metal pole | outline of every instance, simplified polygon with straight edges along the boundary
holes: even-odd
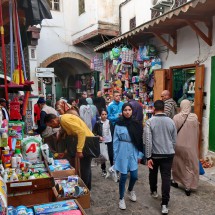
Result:
[[[0,29],[1,35],[2,51],[2,59],[4,71],[4,75],[5,91],[5,97],[8,102],[9,97],[8,96],[8,91],[7,76],[6,61],[5,43],[4,40],[4,28],[3,23],[2,8],[2,0],[0,0]]]

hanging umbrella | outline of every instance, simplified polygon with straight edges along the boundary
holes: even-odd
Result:
[[[52,14],[51,16],[50,8],[49,4],[47,0],[20,0],[19,3],[20,8],[24,9],[26,17],[26,24],[27,26],[32,25],[36,25],[41,23],[43,19],[52,19]]]

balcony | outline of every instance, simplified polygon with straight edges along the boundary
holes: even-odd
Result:
[[[190,1],[191,0],[158,0],[156,4],[151,8],[151,19],[157,18],[159,16],[170,10],[174,9]]]

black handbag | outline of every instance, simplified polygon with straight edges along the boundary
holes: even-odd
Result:
[[[99,157],[100,153],[100,146],[99,137],[86,137],[85,144],[83,149],[83,153],[84,157],[88,157],[95,158]]]

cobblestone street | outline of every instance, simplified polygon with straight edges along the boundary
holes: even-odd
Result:
[[[135,186],[135,189],[137,197],[137,202],[133,203],[126,196],[125,199],[127,208],[124,212],[118,208],[119,195],[118,194],[118,183],[115,183],[111,178],[105,179],[101,176],[100,167],[98,166],[93,166],[92,169],[93,176],[91,196],[91,208],[85,211],[89,215],[143,215],[157,215],[161,214],[160,209],[161,196],[160,187],[160,183],[158,189],[159,199],[153,199],[150,195],[148,181],[148,169],[144,166],[140,165],[139,170],[139,179]],[[206,178],[203,177],[204,180],[199,180],[199,187],[197,192],[192,192],[190,198],[186,196],[183,189],[177,189],[171,187],[171,199],[169,203],[169,214],[180,215],[215,215],[215,187],[212,183],[208,182]]]

